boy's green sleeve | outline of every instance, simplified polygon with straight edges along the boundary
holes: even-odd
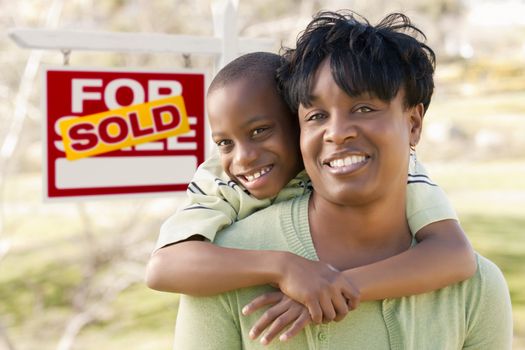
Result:
[[[271,200],[259,200],[251,196],[242,188],[230,179],[223,171],[217,153],[199,166],[186,192],[190,203],[185,205],[163,223],[155,249],[187,239],[195,235],[200,235],[213,242],[217,232],[257,210],[269,205]]]
[[[444,191],[431,180],[422,164],[411,159],[410,163],[407,186],[407,205],[406,212],[410,230],[414,236],[423,227],[434,222],[449,219],[458,220],[457,214],[448,199]]]

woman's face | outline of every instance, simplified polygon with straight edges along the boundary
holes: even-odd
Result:
[[[298,113],[301,130],[300,146],[306,171],[310,177],[316,193],[326,200],[339,205],[362,205],[375,200],[395,190],[404,192],[406,187],[409,153],[409,145],[417,143],[421,129],[423,106],[404,108],[404,94],[402,90],[389,102],[367,95],[352,97],[339,88],[331,75],[329,61],[325,60],[318,69],[311,93],[311,106],[300,105]]]

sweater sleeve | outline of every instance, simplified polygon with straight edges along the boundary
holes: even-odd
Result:
[[[467,330],[463,349],[504,350],[512,348],[512,314],[510,297],[508,288],[502,273],[497,266],[485,258],[478,256],[478,272],[481,276],[481,281],[478,290],[470,300],[471,304],[467,312]]]
[[[181,295],[175,330],[174,349],[194,350],[209,349],[242,349],[242,342],[240,328],[238,321],[238,315],[233,314],[226,294],[209,297],[196,297]]]
[[[435,222],[448,219],[458,220],[457,214],[444,191],[432,181],[422,164],[415,162],[411,156],[407,185],[407,203],[406,214],[410,229],[414,236],[421,228]]]
[[[270,200],[258,200],[247,193],[227,176],[222,169],[218,155],[214,154],[202,164],[198,168],[186,192],[189,203],[180,209],[163,223],[155,249],[187,239],[194,235],[200,235],[210,241],[214,240],[217,232],[227,227],[236,221],[245,217],[254,211],[269,205]]]

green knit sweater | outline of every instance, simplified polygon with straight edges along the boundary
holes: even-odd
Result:
[[[250,328],[261,315],[263,310],[247,317],[242,315],[241,309],[255,297],[272,289],[268,286],[241,289],[211,297],[181,296],[176,328],[175,349],[222,349],[226,350],[245,349],[411,349],[415,350],[428,349],[487,349],[502,350],[511,348],[512,336],[511,306],[508,289],[500,270],[485,258],[478,256],[478,271],[471,279],[434,292],[403,298],[361,303],[357,309],[349,313],[343,321],[320,325],[309,325],[298,335],[286,342],[275,340],[267,347],[247,337]],[[275,205],[252,215],[218,234],[216,243],[222,246],[249,249],[286,250],[313,260],[318,260],[308,227],[308,194],[293,200]]]

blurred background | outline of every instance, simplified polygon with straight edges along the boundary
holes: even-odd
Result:
[[[132,32],[153,32],[210,36],[213,32],[210,0],[28,0],[16,1],[0,0],[0,244],[0,350],[95,349],[170,349],[178,303],[177,295],[149,290],[143,283],[145,264],[157,237],[160,225],[183,201],[183,193],[158,198],[90,200],[81,202],[43,203],[42,174],[42,134],[43,116],[40,108],[42,64],[63,65],[63,55],[59,52],[20,49],[6,34],[10,27],[30,27]],[[374,23],[391,11],[405,12],[427,35],[429,44],[437,52],[436,92],[426,117],[423,140],[418,147],[418,159],[425,163],[434,180],[444,188],[458,212],[463,226],[476,249],[497,263],[503,271],[510,287],[514,317],[514,349],[525,349],[525,152],[525,0],[353,0],[341,1],[299,0],[283,1],[277,0],[255,1],[240,0],[238,6],[238,29],[241,36],[273,38],[276,53],[280,45],[293,46],[296,37],[317,10],[348,8],[357,11]],[[130,67],[176,69],[188,66],[212,73],[213,58],[193,55],[187,60],[177,54],[159,54],[80,52],[70,54],[70,66]]]

